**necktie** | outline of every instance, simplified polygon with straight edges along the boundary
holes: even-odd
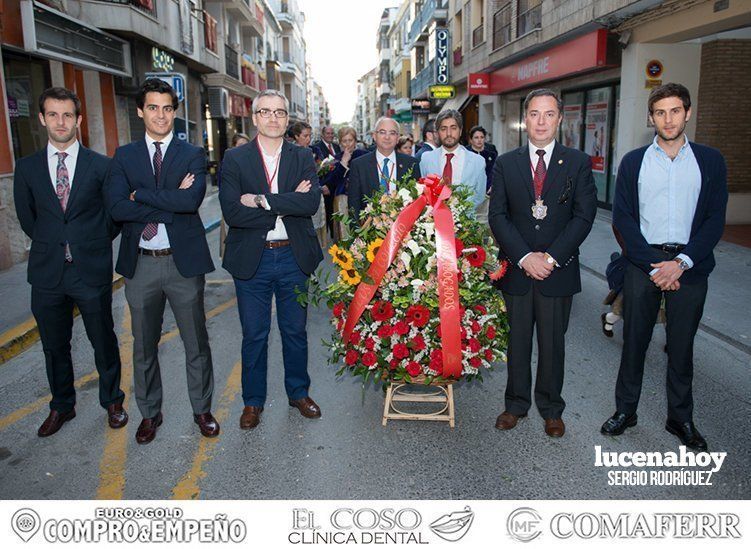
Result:
[[[70,193],[70,184],[68,171],[64,162],[68,154],[64,152],[58,152],[58,162],[56,172],[56,193],[63,211],[64,213],[67,209],[67,205]],[[72,257],[68,243],[66,240],[65,247],[65,262],[72,262]]]
[[[451,185],[452,183],[453,172],[452,163],[452,158],[456,155],[453,153],[446,153],[446,163],[443,171],[442,178],[445,185]]]
[[[331,155],[334,156],[335,156],[335,152],[333,148],[332,144],[327,144],[328,149]]]
[[[156,183],[156,187],[159,188],[159,180],[162,164],[162,159],[161,142],[154,142],[155,150],[153,157],[153,166]],[[158,224],[151,222],[147,224],[142,233],[142,238],[147,241],[152,239],[158,233]]]
[[[389,158],[384,158],[381,170],[380,177],[380,183],[384,193],[389,193],[389,170],[388,168]]]
[[[534,172],[534,176],[535,198],[540,198],[541,197],[543,185],[546,177],[546,167],[544,159],[545,151],[541,149],[535,151],[539,158]]]

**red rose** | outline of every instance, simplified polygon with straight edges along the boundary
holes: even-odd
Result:
[[[335,317],[340,318],[344,312],[345,306],[343,302],[339,302],[334,305],[333,309],[333,313]]]
[[[469,347],[470,351],[474,353],[478,353],[481,349],[481,345],[479,341],[475,338],[470,338],[469,341]]]
[[[400,361],[397,359],[392,359],[389,364],[389,369],[391,370],[395,370],[398,366]]]
[[[353,331],[350,337],[349,343],[352,345],[357,345],[360,343],[361,339],[361,333],[358,331]]]
[[[468,260],[473,267],[481,267],[484,263],[486,259],[486,253],[484,248],[478,246],[477,249],[468,256]]]
[[[474,306],[475,311],[482,315],[483,315],[487,314],[487,310],[485,306],[479,304]]]
[[[438,373],[438,375],[441,375],[443,371],[443,361],[442,352],[440,349],[436,349],[431,352],[430,359],[430,368]]]
[[[486,349],[484,355],[485,353],[485,359],[490,362],[491,361],[493,360],[493,353],[491,349]]]
[[[429,321],[430,317],[430,313],[429,309],[423,306],[419,305],[413,305],[408,308],[406,315],[407,322],[411,323],[417,327],[421,327],[425,325]]]
[[[424,350],[426,347],[425,341],[423,335],[418,333],[411,340],[411,345],[414,350],[418,352]]]
[[[471,357],[469,361],[471,366],[475,368],[479,368],[481,365],[481,359],[478,357]]]
[[[456,258],[461,257],[462,254],[464,249],[464,245],[463,241],[457,238],[455,238],[456,256],[458,257]]]
[[[337,325],[336,327],[337,331],[341,331],[344,325],[344,319],[340,319],[337,321]]]
[[[375,345],[375,341],[372,337],[368,337],[365,341],[365,347],[370,351],[374,350]]]
[[[471,325],[471,328],[472,332],[477,333],[481,332],[482,329],[480,325],[477,321],[473,321]]]
[[[358,361],[359,357],[359,353],[355,350],[351,349],[352,350],[348,350],[345,356],[345,361],[347,365],[352,366]]]
[[[394,310],[392,304],[388,302],[384,301],[376,301],[371,312],[372,318],[376,321],[385,321],[391,319],[394,315]]]
[[[367,367],[373,366],[377,361],[377,357],[375,353],[371,351],[368,351],[362,355],[362,363]]]
[[[491,339],[495,338],[496,334],[496,330],[495,330],[494,326],[490,325],[486,330],[486,336],[490,339]]]
[[[390,338],[393,333],[393,329],[392,325],[384,324],[377,330],[377,334],[381,339],[385,339]]]
[[[436,334],[438,338],[441,338],[442,336],[442,328],[441,324],[438,324],[436,328]]]
[[[418,376],[422,373],[422,369],[420,365],[416,362],[414,361],[410,361],[412,362],[409,362],[406,368],[407,373],[412,377]]]
[[[407,322],[402,319],[394,324],[394,332],[399,335],[407,335],[409,332],[409,326]]]
[[[467,338],[468,336],[466,328],[462,327],[460,327],[460,336],[462,340],[468,339]]]
[[[403,359],[409,357],[409,349],[405,343],[399,343],[394,346],[393,350],[393,354],[396,359]]]

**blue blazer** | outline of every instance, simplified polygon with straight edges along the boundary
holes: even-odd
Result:
[[[695,265],[681,276],[681,281],[688,283],[707,278],[715,265],[713,250],[723,234],[728,196],[727,183],[727,171],[725,161],[720,152],[710,147],[689,142],[701,172],[701,187],[692,224],[689,241],[682,253],[689,256]],[[664,261],[664,256],[657,250],[652,248],[641,233],[639,208],[638,179],[643,158],[648,146],[628,152],[622,159],[618,170],[613,208],[613,222],[623,238],[625,249],[624,253],[629,261],[647,273],[653,269],[649,264]]]
[[[145,138],[120,147],[115,152],[107,182],[106,201],[114,221],[123,222],[122,235],[116,268],[117,272],[128,278],[133,277],[138,259],[138,250],[141,234],[148,222],[165,223],[175,264],[182,277],[193,277],[213,271],[214,267],[207,244],[204,227],[198,211],[205,194],[206,163],[204,150],[173,137],[164,155],[158,190]],[[187,189],[178,189],[182,180],[189,172],[195,176],[192,186]],[[134,202],[129,198],[132,191],[136,191]]]
[[[455,184],[468,188],[472,193],[470,198],[476,208],[484,201],[486,193],[487,180],[485,160],[479,155],[470,152],[465,149],[464,162],[462,169],[462,181]],[[431,174],[441,175],[443,170],[441,163],[441,148],[436,149],[422,154],[420,161],[420,173],[424,176]]]

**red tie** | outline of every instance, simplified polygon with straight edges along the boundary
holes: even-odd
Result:
[[[451,164],[452,158],[456,155],[453,153],[446,153],[446,163],[443,170],[442,178],[445,185],[452,185],[452,180],[453,175],[452,162]]]
[[[335,152],[333,148],[332,144],[328,143],[327,144],[328,149],[332,156],[335,156]]]
[[[546,177],[546,167],[544,159],[545,150],[540,149],[535,152],[539,157],[534,173],[534,177],[535,197],[540,198],[542,194],[543,185]]]

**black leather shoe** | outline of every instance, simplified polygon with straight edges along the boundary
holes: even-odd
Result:
[[[665,425],[666,430],[670,433],[676,436],[681,440],[682,444],[689,448],[699,451],[707,451],[707,445],[706,441],[696,428],[693,421],[682,423],[669,419],[668,419]]]
[[[604,335],[609,338],[612,338],[614,334],[613,327],[614,329],[614,325],[607,322],[607,313],[602,313],[601,318],[602,330]]]
[[[629,414],[617,412],[603,424],[601,428],[601,434],[609,436],[617,436],[623,434],[627,428],[637,425],[637,413]]]

